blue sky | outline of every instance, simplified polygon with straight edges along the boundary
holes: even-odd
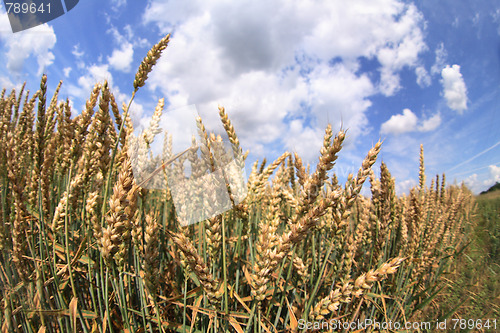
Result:
[[[338,1],[278,0],[271,3],[266,1],[133,1],[121,0],[103,1],[83,0],[70,12],[43,25],[13,35],[3,5],[0,14],[0,85],[10,89],[26,81],[31,91],[37,90],[41,73],[47,73],[50,92],[63,80],[60,98],[69,97],[73,102],[73,113],[79,113],[95,82],[107,79],[120,104],[129,100],[136,69],[151,46],[167,33],[172,33],[171,42],[143,89],[139,92],[132,110],[135,124],[146,122],[151,115],[159,98],[165,97],[167,110],[194,104],[209,128],[218,129],[217,106],[224,105],[233,122],[244,149],[251,150],[247,165],[266,156],[270,161],[286,150],[298,152],[306,161],[315,166],[325,126],[329,121],[337,131],[341,126],[348,129],[348,139],[335,169],[341,179],[357,171],[366,152],[380,138],[384,140],[380,159],[385,161],[396,179],[398,192],[403,193],[417,183],[419,144],[424,145],[428,179],[445,172],[449,182],[465,182],[476,193],[486,189],[500,179],[500,3],[493,1],[420,1],[374,0]]]

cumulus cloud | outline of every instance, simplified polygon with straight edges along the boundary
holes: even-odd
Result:
[[[124,33],[123,34],[114,26],[107,30],[107,33],[113,37],[113,41],[115,45],[118,45],[118,48],[114,49],[111,55],[107,57],[108,63],[111,67],[113,69],[124,72],[130,72],[132,61],[133,63],[134,48],[138,46],[141,47],[148,42],[141,38],[135,38],[133,31],[130,26],[131,25],[126,25],[123,29]]]
[[[393,134],[397,135],[416,131],[423,132],[431,131],[436,129],[441,123],[441,117],[439,113],[436,114],[428,119],[420,120],[418,118],[410,109],[404,109],[402,114],[392,115],[390,119],[382,124],[380,129],[381,134]]]
[[[340,63],[332,67],[324,65],[317,66],[310,74],[308,78],[308,104],[314,117],[318,124],[322,124],[318,130],[324,131],[324,125],[328,122],[332,122],[337,126],[343,125],[344,127],[349,128],[350,134],[354,137],[360,135],[367,124],[367,120],[365,116],[365,111],[371,106],[371,102],[367,97],[374,94],[375,88],[369,78],[365,75],[356,75],[348,68]]]
[[[447,102],[447,106],[461,114],[467,109],[467,89],[461,73],[460,72],[460,66],[455,64],[451,68],[448,64],[441,72],[443,89],[443,94]]]
[[[43,24],[33,28],[13,34],[2,34],[0,38],[4,40],[5,55],[6,61],[6,66],[9,71],[14,74],[18,74],[22,71],[25,61],[32,56],[36,58],[38,66],[38,71],[37,75],[41,75],[46,67],[50,66],[54,61],[55,57],[51,50],[55,45],[57,39],[52,26],[47,24]],[[6,14],[0,18],[0,27],[5,27],[5,20],[9,21]]]
[[[400,134],[408,132],[414,131],[417,125],[418,119],[416,115],[409,109],[404,109],[402,114],[394,115],[387,121],[381,125],[381,134]]]
[[[480,180],[479,182],[478,175],[475,173],[469,176],[463,181],[468,188],[474,193],[478,193],[481,189],[483,186],[482,182]]]
[[[321,145],[323,133],[310,127],[304,127],[300,120],[293,120],[289,125],[288,138],[287,142],[288,146],[287,148],[291,151],[296,152],[300,155],[303,160],[307,161],[311,161],[314,159],[316,152],[310,147],[320,147]]]
[[[381,81],[379,85],[379,89],[382,94],[386,96],[391,96],[395,94],[400,88],[400,79],[399,75],[395,73],[389,68],[383,68],[381,71]]]
[[[113,50],[112,55],[108,58],[108,62],[110,66],[114,69],[124,72],[129,72],[131,69],[131,64],[133,60],[133,56],[134,52],[133,47],[131,43],[126,42],[122,44],[120,49]]]
[[[224,105],[238,130],[242,143],[253,147],[280,141],[287,147],[301,149],[296,137],[297,121],[301,121],[307,139],[321,138],[327,121],[339,129],[341,122],[350,132],[350,142],[355,142],[358,136],[367,131],[368,123],[365,114],[371,105],[370,99],[374,94],[394,95],[400,88],[399,72],[404,68],[415,68],[419,63],[419,54],[427,48],[423,40],[423,17],[414,5],[395,0],[356,1],[347,3],[306,1],[246,2],[232,3],[208,0],[183,2],[152,0],[149,4],[143,18],[146,24],[154,24],[164,33],[173,31],[171,43],[168,48],[168,56],[160,59],[148,81],[148,89],[159,89],[172,107],[195,104],[209,126],[218,122],[215,111],[218,104]],[[381,76],[359,73],[359,61],[361,57],[378,60]],[[331,59],[341,60],[332,64]]]
[[[488,166],[491,178],[491,180],[494,182],[500,182],[500,166],[492,165]]]
[[[476,194],[489,188],[496,183],[500,182],[500,166],[494,165],[490,165],[486,168],[490,171],[487,173],[480,173],[479,175],[476,173],[473,174],[464,179],[464,182],[471,191]],[[482,167],[478,169],[483,169]]]
[[[423,132],[432,131],[436,129],[441,123],[441,117],[439,113],[435,115],[428,119],[423,120],[418,128],[419,131]]]

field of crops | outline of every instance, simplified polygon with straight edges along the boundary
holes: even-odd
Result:
[[[394,179],[383,162],[379,171],[372,168],[383,145],[379,142],[368,152],[357,173],[341,184],[331,171],[342,148],[346,133],[342,130],[335,134],[329,125],[326,129],[316,169],[310,172],[297,154],[285,153],[271,163],[255,163],[247,182],[245,200],[237,204],[229,185],[232,209],[201,222],[182,227],[170,191],[143,189],[134,177],[129,149],[133,141],[133,127],[128,112],[131,102],[120,109],[107,83],[96,84],[87,101],[85,109],[72,119],[70,101],[58,101],[58,88],[50,98],[47,89],[47,77],[43,75],[38,92],[2,90],[0,98],[0,264],[1,304],[0,325],[5,332],[259,332],[328,331],[333,323],[350,322],[408,323],[425,320],[435,323],[452,316],[453,312],[429,318],[429,309],[442,289],[443,279],[469,241],[466,231],[474,213],[474,199],[466,187],[446,185],[444,176],[435,176],[427,187],[422,146],[420,158],[419,183],[407,196],[396,196]],[[184,163],[189,163],[192,174],[202,175],[216,170],[215,158],[222,138],[207,131],[199,118],[198,129],[201,145],[164,168],[182,174]],[[168,35],[150,50],[139,68],[133,83],[133,96],[139,92],[169,40]],[[244,156],[235,131],[223,107],[218,111],[234,154]],[[155,136],[155,121],[142,137]],[[362,186],[370,186],[371,197],[360,195]],[[161,115],[164,102],[160,100],[154,114]],[[166,156],[173,155],[166,141]],[[382,329],[373,325],[365,331]],[[205,207],[209,216],[211,207]]]

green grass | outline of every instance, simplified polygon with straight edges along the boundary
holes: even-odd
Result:
[[[497,320],[497,325],[500,318],[500,281],[499,277],[500,271],[500,191],[495,191],[476,196],[476,207],[474,216],[469,227],[469,244],[459,259],[454,264],[453,270],[447,277],[447,286],[433,305],[433,310],[438,317],[453,312],[452,318],[465,319]],[[484,332],[495,332],[493,328]]]

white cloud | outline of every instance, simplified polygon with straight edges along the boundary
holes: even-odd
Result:
[[[287,149],[290,151],[297,152],[306,163],[313,161],[322,144],[322,139],[324,131],[316,130],[310,127],[304,127],[300,120],[292,120],[289,125],[287,144]],[[314,147],[314,149],[310,148]]]
[[[84,71],[86,74],[79,77],[76,85],[71,83],[67,84],[67,89],[70,95],[71,100],[77,98],[82,101],[87,100],[95,84],[99,82],[103,83],[106,79],[111,86],[113,86],[113,79],[112,75],[109,71],[109,65],[89,65],[84,68]]]
[[[131,42],[134,46],[135,47],[145,47],[150,46],[150,44],[147,39],[143,38],[139,36],[135,36],[134,31],[134,29],[130,26],[132,25],[126,24],[123,29],[125,33],[125,35],[126,41]]]
[[[381,134],[400,134],[414,131],[416,128],[418,120],[417,116],[409,109],[404,109],[402,114],[394,115],[387,121],[381,125]]]
[[[127,34],[127,37],[121,34],[115,26],[112,26],[111,28],[107,30],[107,33],[112,35],[114,43],[115,43],[118,45],[128,42],[129,37],[133,37],[128,34],[132,32],[131,31],[127,29],[125,29],[125,33]]]
[[[388,68],[383,68],[381,71],[381,81],[379,87],[380,92],[384,95],[387,96],[391,96],[395,94],[400,88],[400,76],[395,73]]]
[[[84,52],[80,50],[80,45],[76,44],[73,48],[72,53],[77,59],[76,63],[81,72],[86,73],[79,77],[76,84],[70,84],[68,89],[72,97],[75,97],[81,100],[86,100],[90,92],[96,83],[107,81],[119,105],[123,102],[127,102],[129,99],[126,94],[120,92],[119,87],[114,85],[114,79],[111,70],[126,72],[130,72],[133,60],[134,48],[134,44],[128,41],[128,37],[133,39],[133,34],[132,30],[125,27],[125,35],[123,35],[113,26],[106,32],[113,37],[113,42],[119,46],[119,48],[114,49],[110,56],[99,55],[97,59],[97,64],[86,64],[83,60]],[[132,120],[137,121],[141,118],[143,111],[142,105],[135,102],[131,108]],[[64,70],[69,74],[70,68]],[[103,58],[107,60],[103,64]],[[121,5],[125,5],[124,1]]]
[[[121,92],[118,86],[114,84],[114,78],[110,71],[110,66],[107,64],[92,64],[84,67],[84,71],[86,74],[79,77],[76,84],[69,83],[66,87],[69,94],[70,100],[75,100],[86,101],[89,97],[90,93],[95,85],[95,84],[99,83],[103,84],[106,80],[109,87],[115,98],[119,108],[121,107],[122,103],[127,103],[130,99],[130,95]],[[139,124],[144,112],[144,107],[135,99],[130,108],[130,114],[134,125]],[[86,105],[84,101],[80,107],[82,108]]]
[[[441,123],[441,117],[439,113],[437,114],[436,114],[430,118],[422,121],[421,125],[418,128],[419,131],[423,132],[432,131],[436,129]]]
[[[134,54],[134,48],[139,47],[143,47],[146,45],[150,45],[146,39],[142,38],[135,37],[132,27],[129,25],[125,25],[123,28],[123,34],[114,26],[107,30],[107,33],[112,35],[114,44],[119,46],[115,49],[114,49],[111,56],[107,57],[108,64],[114,69],[124,72],[130,72]]]
[[[68,78],[72,69],[71,67],[66,67],[63,69],[64,75],[67,79]]]
[[[25,62],[30,56],[34,56],[37,60],[38,68],[37,75],[41,75],[45,69],[53,63],[55,57],[51,50],[55,45],[57,39],[53,27],[47,24],[43,24],[14,34],[11,33],[3,34],[0,37],[5,41],[4,48],[8,50],[5,53],[7,69],[12,73],[19,74],[22,70]],[[0,26],[1,30],[5,25],[5,20],[8,20],[6,15],[2,15]]]
[[[8,17],[5,13],[5,12],[4,8],[2,4],[0,4],[0,13],[1,11],[0,20],[0,32],[3,34],[10,34],[12,33],[12,29],[10,25],[10,23]]]
[[[468,177],[463,181],[468,188],[474,193],[478,193],[484,187],[482,182],[478,179],[478,175],[474,173]]]
[[[84,69],[86,66],[84,61],[83,58],[85,54],[85,52],[81,50],[80,51],[80,46],[81,45],[77,44],[75,45],[74,45],[71,53],[73,54],[76,59],[75,61],[78,69]]]
[[[111,0],[111,6],[114,11],[115,9],[115,11],[120,9],[127,4],[127,0]]]
[[[129,72],[131,68],[131,64],[133,60],[133,56],[134,52],[132,44],[126,42],[122,44],[121,49],[114,49],[111,56],[108,59],[109,65],[114,69],[125,72]]]
[[[418,184],[416,180],[414,179],[410,179],[402,181],[398,181],[396,178],[395,188],[396,186],[396,191],[397,195],[401,195],[404,194],[409,195],[410,191],[410,189],[414,187]]]
[[[427,87],[431,85],[431,78],[429,74],[426,69],[422,66],[420,66],[415,69],[415,73],[417,76],[417,83],[421,88]]]
[[[344,65],[338,64],[332,67],[324,65],[319,65],[309,74],[309,84],[308,103],[315,118],[320,126],[316,129],[322,133],[327,122],[333,123],[338,129],[341,125],[349,129],[350,137],[355,138],[361,134],[368,123],[364,112],[371,106],[371,102],[366,98],[375,92],[373,85],[369,78],[365,75],[356,75]]]
[[[414,64],[418,57],[418,53],[425,49],[421,30],[419,26],[422,22],[422,16],[414,5],[406,5],[398,1],[384,0],[376,1],[353,1],[348,4],[341,2],[330,2],[326,3],[304,2],[297,6],[296,10],[306,10],[307,22],[312,28],[305,40],[305,45],[325,60],[333,57],[354,58],[361,56],[370,57],[376,56],[384,66],[394,69],[399,69],[405,66]],[[395,19],[396,14],[399,18]]]
[[[113,77],[109,70],[109,65],[105,64],[98,65],[94,64],[85,67],[86,74],[79,77],[77,81],[79,85],[68,84],[68,91],[73,99],[75,97],[81,100],[86,100],[93,88],[96,83],[104,83],[104,81],[107,81],[112,93],[114,94],[118,104],[120,106],[122,101],[123,102],[127,101],[127,97],[125,94],[121,93],[118,87],[114,85]]]
[[[108,65],[92,65],[87,68],[88,74],[80,77],[77,82],[83,87],[84,91],[89,92],[91,91],[96,82],[102,82],[107,81],[111,86],[113,83],[113,79],[112,75],[109,71]]]
[[[164,33],[174,31],[165,57],[160,58],[146,85],[151,89],[159,89],[173,106],[197,104],[207,123],[217,123],[215,110],[218,104],[226,106],[244,145],[267,144],[280,139],[289,147],[296,144],[287,143],[293,131],[291,121],[300,120],[309,123],[302,125],[309,138],[321,137],[327,121],[337,124],[343,121],[344,127],[349,129],[352,142],[367,129],[366,113],[371,104],[370,97],[378,93],[393,96],[400,88],[399,72],[404,68],[415,68],[419,63],[419,54],[426,49],[422,34],[423,18],[414,5],[395,0],[363,0],[347,2],[287,1],[267,2],[175,1],[166,2],[154,0],[149,3],[143,18],[145,24],[154,23]],[[379,76],[358,73],[360,57],[378,60],[381,65],[375,71],[381,71],[380,82],[374,78]],[[340,59],[340,63],[330,65],[331,59]]]
[[[391,134],[398,135],[411,132],[417,131],[422,132],[426,132],[435,130],[441,123],[441,117],[439,113],[436,114],[428,119],[420,120],[418,118],[410,109],[404,109],[402,114],[392,115],[391,118],[382,124],[380,132],[382,134]]]
[[[471,191],[476,194],[480,193],[482,191],[486,190],[496,183],[500,181],[500,166],[494,165],[489,165],[487,168],[489,169],[489,173],[482,173],[479,175],[475,173],[467,177],[464,182]]]
[[[80,50],[80,46],[81,45],[77,44],[73,46],[72,54],[78,59],[82,57],[84,54],[84,52]]]
[[[438,47],[436,48],[435,53],[435,62],[431,68],[431,74],[436,75],[436,74],[440,74],[442,69],[445,67],[445,64],[447,56],[447,52],[445,48],[443,43],[440,43]]]
[[[422,23],[423,17],[421,13],[412,5],[410,5],[401,19],[396,21],[392,27],[385,27],[395,29],[391,32],[395,34],[395,38],[392,41],[396,46],[389,44],[379,50],[377,58],[383,67],[381,81],[381,91],[385,96],[390,96],[397,92],[400,88],[398,71],[407,66],[412,67],[417,65],[419,54],[427,49],[423,37],[422,31],[416,27]]]
[[[492,165],[490,165],[489,168],[491,179],[494,182],[500,182],[500,166]]]
[[[443,93],[449,107],[456,111],[460,114],[467,109],[467,91],[466,86],[461,73],[460,72],[460,66],[455,64],[451,68],[448,64],[441,72],[442,77]]]
[[[302,78],[297,75],[290,74],[282,81],[277,76],[261,71],[256,71],[239,75],[233,82],[233,88],[226,93],[221,90],[219,99],[207,100],[206,108],[201,107],[200,112],[212,119],[209,115],[214,115],[213,111],[217,104],[225,105],[231,118],[238,126],[239,132],[247,144],[252,146],[257,143],[271,143],[277,140],[282,140],[287,127],[282,120],[289,114],[298,109],[300,101],[307,95],[307,88]],[[201,92],[203,99],[203,94],[208,94],[206,88]],[[215,126],[214,122],[209,120],[210,125]],[[218,123],[218,119],[214,121]]]
[[[4,76],[0,76],[0,86],[6,89],[7,91],[13,89],[17,89],[15,86],[15,85],[8,77]]]

